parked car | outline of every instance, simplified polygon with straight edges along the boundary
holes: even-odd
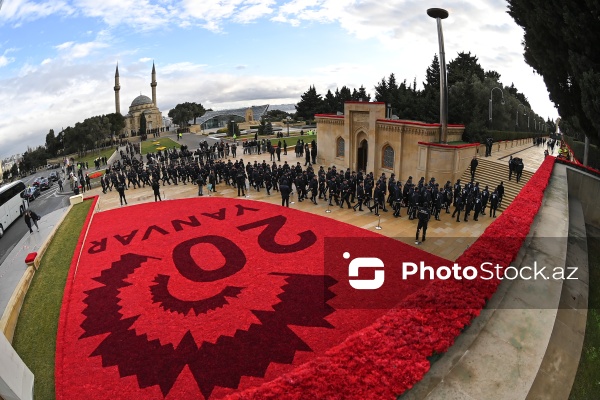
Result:
[[[41,193],[39,187],[35,186],[32,186],[27,188],[21,193],[21,197],[29,201],[34,201]]]
[[[51,187],[52,183],[52,181],[46,178],[41,178],[39,187],[41,191],[42,190],[48,189]]]
[[[49,176],[49,180],[53,181],[57,181],[59,178],[58,173],[56,172],[51,172]]]
[[[33,181],[32,186],[39,187],[42,178],[40,177],[38,177]]]

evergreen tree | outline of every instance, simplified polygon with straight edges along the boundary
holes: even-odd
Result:
[[[146,135],[147,127],[147,123],[146,118],[144,113],[142,113],[140,117],[140,124],[139,135],[143,137]]]
[[[473,75],[481,81],[485,78],[485,73],[482,67],[479,65],[478,58],[470,53],[460,52],[457,57],[448,63],[447,74],[447,82],[449,87],[452,87],[455,83],[468,80]]]
[[[297,117],[303,118],[306,120],[312,120],[315,114],[322,113],[324,108],[324,103],[321,95],[317,93],[315,88],[313,84],[301,97],[301,101],[296,105],[296,113]]]
[[[336,113],[338,109],[337,105],[337,101],[334,95],[331,91],[332,90],[328,90],[325,96],[324,101],[324,105],[323,109],[324,113],[332,114]]]
[[[600,7],[599,2],[586,0],[575,1],[547,0],[509,0],[509,13],[518,25],[524,29],[524,59],[543,78],[552,100],[558,109],[561,118],[571,120],[572,126],[579,125],[587,135],[597,140],[600,134],[600,57],[596,48],[600,38],[600,22],[598,18]]]
[[[267,121],[265,127],[265,135],[273,135],[273,127],[271,121]]]

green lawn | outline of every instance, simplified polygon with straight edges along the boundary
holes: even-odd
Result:
[[[114,146],[102,150],[101,149],[99,153],[97,150],[92,151],[86,155],[82,157],[74,157],[76,162],[84,162],[82,163],[88,162],[89,168],[94,168],[94,160],[99,157],[105,157],[108,159],[111,157],[115,150]]]
[[[281,138],[275,138],[270,140],[273,145],[277,145],[279,140],[281,140],[282,144],[283,144],[284,139],[285,140],[288,147],[293,146],[295,146],[298,140],[303,140],[306,145],[306,143],[310,144],[310,143],[313,139],[316,140],[317,135],[305,135],[301,136],[299,135],[297,136],[293,136]]]
[[[86,201],[73,207],[62,223],[44,255],[39,269],[34,276],[20,313],[13,341],[14,348],[35,376],[34,399],[55,399],[55,384],[54,380],[56,339],[58,323],[65,284],[71,262],[80,233],[91,205],[93,201]]]
[[[171,148],[175,147],[179,148],[181,145],[169,138],[163,137],[164,138],[159,138],[155,140],[148,138],[148,140],[141,142],[141,154],[144,155],[150,153],[156,152],[156,148],[161,147]],[[160,143],[159,145],[155,145],[156,142]]]
[[[589,287],[588,309],[586,330],[582,352],[577,372],[569,398],[571,400],[584,400],[597,398],[600,391],[600,231],[587,225],[588,247]]]

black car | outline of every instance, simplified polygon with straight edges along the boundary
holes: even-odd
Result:
[[[32,186],[27,188],[21,193],[21,197],[29,201],[33,201],[41,194],[40,190],[38,186]]]
[[[41,191],[42,190],[49,189],[52,184],[52,181],[46,178],[41,178],[39,187]]]
[[[48,178],[49,180],[53,181],[57,181],[59,177],[57,172],[51,172]]]

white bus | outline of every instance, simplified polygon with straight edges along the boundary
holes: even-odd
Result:
[[[23,202],[23,200],[20,195],[26,188],[25,184],[21,181],[16,181],[0,188],[0,239],[4,234],[5,230],[20,216],[24,214],[25,208]]]

